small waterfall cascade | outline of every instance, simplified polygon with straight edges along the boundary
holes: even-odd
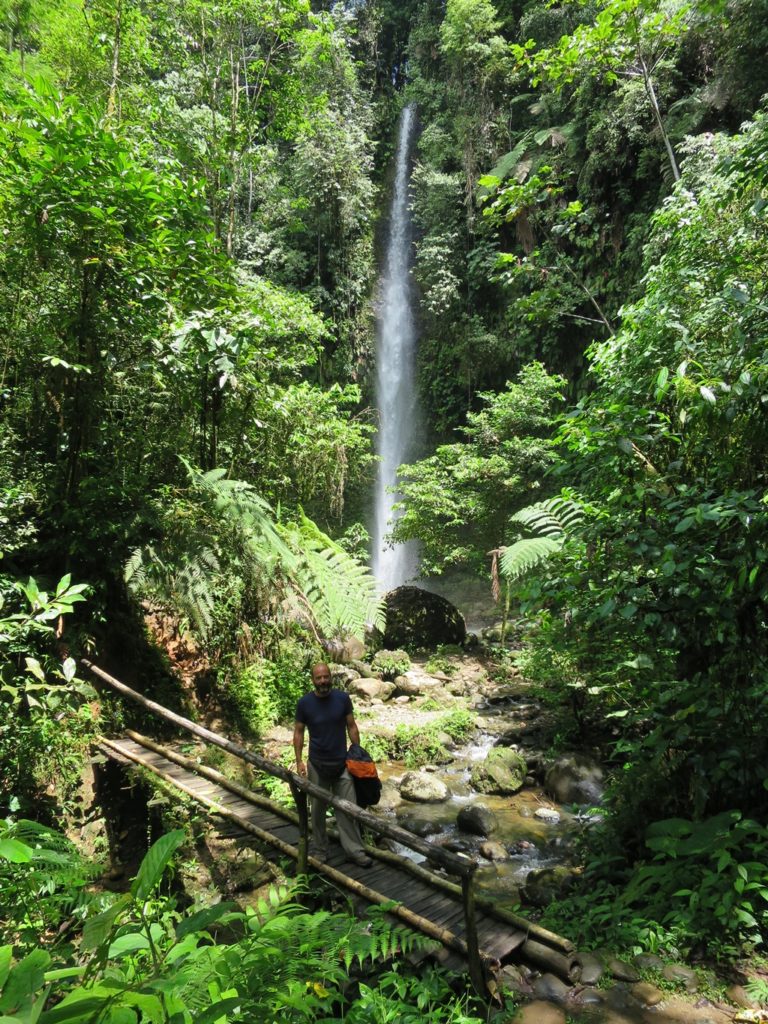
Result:
[[[375,492],[372,550],[372,571],[384,592],[398,586],[415,574],[417,557],[415,544],[386,545],[385,540],[392,517],[392,507],[399,497],[389,489],[395,486],[397,467],[409,459],[416,430],[415,350],[416,336],[410,275],[412,233],[409,203],[410,159],[416,124],[415,106],[405,106],[401,114],[398,133],[394,188],[391,206],[385,265],[382,277],[377,325],[376,373],[376,400],[379,417],[376,453],[380,456]]]

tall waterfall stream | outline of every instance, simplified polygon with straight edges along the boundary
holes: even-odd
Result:
[[[379,423],[377,450],[380,459],[375,492],[372,555],[372,570],[384,592],[398,586],[415,574],[416,553],[412,544],[387,546],[385,540],[397,495],[390,490],[396,486],[397,467],[411,456],[417,416],[415,381],[416,332],[410,274],[412,233],[409,200],[411,155],[416,125],[416,113],[413,105],[407,105],[402,112],[399,125],[394,186],[390,213],[385,265],[382,276],[378,320],[376,366],[376,395]]]

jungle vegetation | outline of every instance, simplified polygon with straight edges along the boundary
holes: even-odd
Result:
[[[319,641],[376,617],[375,589],[365,570],[367,499],[375,467],[372,383],[376,259],[382,240],[395,121],[404,101],[416,101],[421,126],[413,170],[414,276],[419,291],[419,391],[424,410],[423,459],[402,469],[403,513],[394,535],[419,539],[429,573],[460,567],[490,577],[492,551],[518,637],[518,664],[560,718],[560,743],[601,743],[614,771],[605,823],[588,854],[590,894],[558,907],[556,923],[625,948],[703,948],[728,957],[762,949],[766,940],[768,779],[766,773],[768,538],[768,6],[764,0],[447,1],[173,0],[0,0],[0,597],[0,796],[7,818],[0,856],[11,879],[30,844],[16,822],[36,816],[48,824],[79,813],[77,779],[91,738],[104,724],[75,660],[92,651],[154,688],[169,687],[167,670],[146,643],[141,608],[161,609],[194,638],[223,694],[256,706],[254,731],[286,711]],[[118,911],[127,936],[150,928],[127,903]],[[41,960],[24,969],[33,996],[52,964]],[[24,918],[8,938],[18,960],[31,926]],[[103,949],[119,918],[111,917],[89,947]]]

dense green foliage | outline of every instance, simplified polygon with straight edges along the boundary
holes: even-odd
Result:
[[[115,635],[123,628],[137,633],[138,619],[127,616],[123,566],[135,595],[191,632],[216,670],[273,653],[298,620],[316,638],[362,629],[379,616],[373,582],[360,562],[325,532],[340,532],[349,490],[368,481],[372,427],[356,377],[368,340],[367,309],[372,260],[371,114],[357,81],[346,20],[312,12],[308,2],[154,5],[108,0],[91,10],[63,1],[0,7],[4,44],[0,61],[2,162],[0,166],[0,323],[3,329],[0,437],[1,550],[9,570],[3,593],[15,594],[18,579],[58,580],[65,572],[91,584],[92,596],[77,628],[58,622],[73,653],[140,649],[140,641]],[[3,795],[37,800],[53,776],[62,779],[58,797],[68,806],[92,728],[87,705],[54,708],[47,692],[36,698],[28,684],[22,698],[6,688],[2,699],[23,717],[24,747],[2,742]],[[25,636],[0,638],[9,688],[15,687],[26,656],[38,657],[39,635],[30,628]],[[353,537],[365,536],[362,524],[350,522]]]
[[[421,543],[422,571],[438,574],[451,565],[471,564],[475,569],[487,566],[487,550],[500,547],[507,540],[509,515],[518,507],[527,503],[542,486],[542,478],[555,461],[551,440],[553,413],[561,397],[562,379],[549,376],[540,364],[526,365],[515,382],[509,382],[503,393],[479,395],[485,407],[467,416],[467,426],[461,429],[467,440],[439,446],[433,455],[404,469],[401,475],[402,513],[392,534],[401,541],[417,538]]]
[[[525,640],[517,661],[556,714],[560,743],[602,743],[612,768],[608,813],[588,869],[591,903],[563,909],[603,930],[617,903],[634,924],[615,940],[649,946],[719,934],[730,949],[765,942],[766,684],[768,212],[768,19],[762,2],[467,0],[369,0],[348,6],[298,0],[169,1],[0,2],[0,230],[5,243],[0,256],[0,549],[2,556],[0,777],[3,802],[70,811],[95,714],[72,660],[82,649],[119,650],[129,601],[166,614],[195,640],[241,728],[254,735],[291,710],[304,668],[323,638],[362,630],[379,615],[374,587],[364,568],[366,499],[373,464],[370,401],[377,215],[384,206],[395,119],[404,100],[416,101],[420,126],[412,176],[414,278],[419,294],[419,389],[427,423],[423,458],[402,470],[402,506],[395,537],[420,540],[427,573],[464,565],[504,583]],[[395,741],[417,761],[440,755],[438,737],[403,734]],[[356,1014],[377,1013],[378,1000],[412,998],[395,974]],[[21,974],[42,984],[48,964],[32,960]],[[184,952],[207,959],[204,939]],[[125,934],[146,934],[133,918]]]
[[[29,811],[33,806],[41,816],[47,808],[63,807],[70,812],[80,797],[79,788],[82,765],[95,731],[94,713],[84,699],[96,696],[94,691],[77,677],[77,665],[70,656],[61,661],[55,648],[55,622],[71,612],[76,604],[84,600],[85,584],[72,584],[69,576],[62,578],[51,592],[42,591],[33,577],[24,583],[3,575],[0,579],[0,598],[3,615],[0,622],[0,798],[7,806],[15,798],[23,798]]]
[[[635,870],[623,897],[634,914],[677,932],[680,943],[717,931],[731,944],[765,941],[764,832],[759,824],[766,807],[765,739],[759,724],[766,711],[766,449],[765,388],[767,377],[765,279],[766,249],[764,184],[753,155],[765,152],[766,128],[762,116],[735,141],[720,138],[689,145],[680,186],[654,217],[644,296],[624,310],[621,331],[592,350],[595,391],[565,418],[560,435],[565,455],[560,471],[588,499],[582,521],[524,595],[528,610],[542,609],[527,656],[527,667],[554,695],[571,693],[577,713],[572,723],[584,732],[609,719],[615,728],[614,754],[622,768],[614,783],[611,824],[625,849],[653,849],[655,858]],[[664,818],[692,820],[664,833]]]
[[[22,821],[0,826],[0,889],[19,898],[13,916],[4,923],[7,945],[0,946],[0,1009],[8,1023],[88,1021],[127,1024],[140,1021],[185,1022],[255,1020],[313,1021],[422,1020],[460,1024],[479,1024],[480,1018],[468,1015],[466,998],[457,999],[445,976],[432,969],[420,978],[393,970],[384,971],[378,988],[349,982],[360,968],[381,969],[394,954],[423,947],[425,940],[374,911],[365,924],[344,913],[308,912],[301,902],[302,890],[272,889],[256,908],[243,913],[231,902],[181,912],[162,888],[163,875],[186,836],[182,830],[165,834],[148,850],[128,893],[108,901],[79,897],[91,870],[60,835]],[[77,922],[77,934],[63,943],[51,938],[68,913],[67,931]]]

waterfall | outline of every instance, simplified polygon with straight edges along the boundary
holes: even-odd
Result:
[[[379,418],[377,453],[380,458],[376,482],[372,555],[372,571],[384,591],[400,585],[412,576],[416,569],[416,552],[414,543],[385,546],[385,538],[392,515],[392,505],[399,497],[387,490],[396,484],[396,468],[411,457],[416,415],[415,368],[416,333],[413,313],[410,274],[412,232],[409,205],[410,157],[416,122],[413,104],[404,107],[401,115],[398,134],[394,188],[391,207],[385,265],[381,283],[377,328],[376,372],[376,399]]]

